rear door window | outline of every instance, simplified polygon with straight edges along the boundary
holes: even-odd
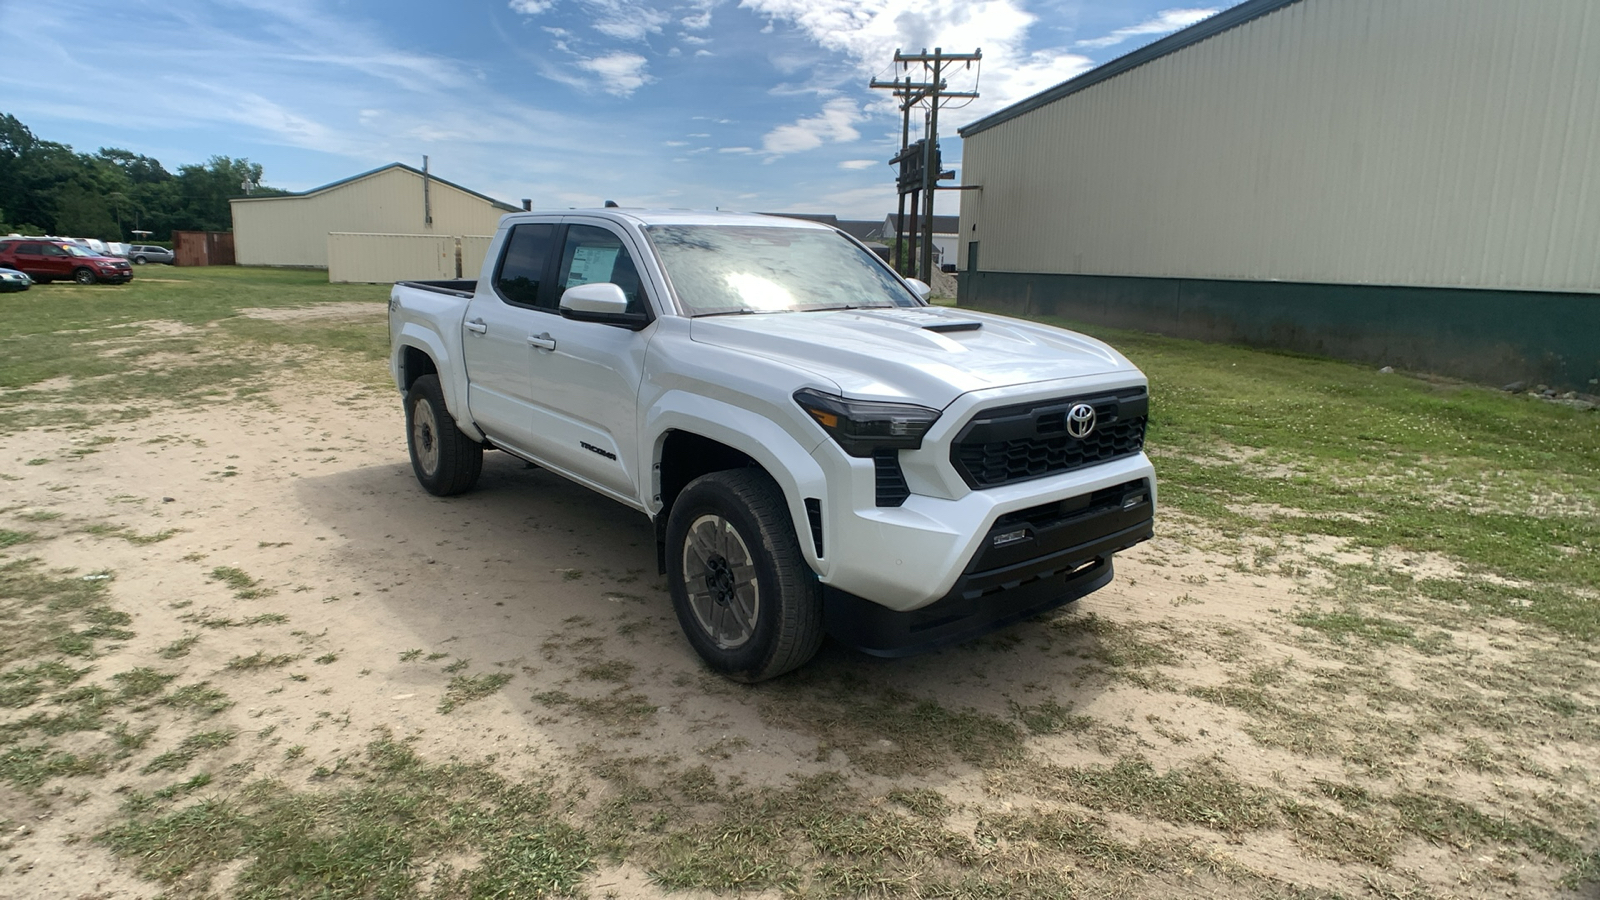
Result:
[[[558,224],[553,223],[524,223],[513,226],[492,284],[504,301],[520,306],[554,308],[555,300],[547,283],[547,274],[556,244]]]
[[[31,255],[36,256],[41,255],[40,245],[36,244],[20,244],[16,251],[20,255]]]

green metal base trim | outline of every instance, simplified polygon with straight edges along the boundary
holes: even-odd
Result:
[[[1289,350],[1453,376],[1498,386],[1518,381],[1599,393],[1591,380],[1600,378],[1600,295],[1544,292],[988,272],[962,272],[958,303],[1018,314],[1058,316],[1080,322],[1202,340]]]

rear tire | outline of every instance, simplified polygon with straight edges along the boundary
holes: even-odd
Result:
[[[74,270],[73,275],[73,280],[80,285],[91,285],[96,283],[97,277],[93,271],[85,267],[81,267]]]
[[[764,471],[746,468],[709,473],[688,484],[673,504],[666,529],[668,583],[680,624],[691,645],[712,669],[734,680],[750,683],[771,679],[801,666],[814,656],[823,640],[823,604],[820,584],[804,559],[789,510],[780,488]]]
[[[142,256],[137,256],[133,258],[134,264],[139,265],[143,265],[147,263],[147,259]]]
[[[427,375],[416,380],[406,395],[406,424],[410,457],[415,476],[423,487],[435,496],[450,496],[471,490],[481,474],[483,446],[460,431],[446,406],[437,376]]]

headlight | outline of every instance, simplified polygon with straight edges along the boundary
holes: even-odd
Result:
[[[913,449],[920,447],[923,437],[940,416],[940,411],[914,405],[852,400],[807,389],[794,393],[794,399],[828,434],[847,454],[858,457],[870,457],[878,448]]]

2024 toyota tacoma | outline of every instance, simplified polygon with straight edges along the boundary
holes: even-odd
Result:
[[[1156,485],[1143,445],[1148,405],[1147,379],[1124,357],[1101,342],[1065,330],[925,303],[927,285],[902,279],[865,247],[826,225],[769,216],[605,209],[505,216],[477,282],[401,282],[391,292],[392,373],[403,394],[412,466],[421,485],[436,495],[455,495],[475,485],[485,449],[498,449],[571,479],[651,518],[674,606],[687,639],[711,667],[736,680],[759,681],[799,667],[814,655],[825,633],[872,654],[898,656],[971,638],[1076,599],[1110,582],[1113,554],[1151,537]]]

